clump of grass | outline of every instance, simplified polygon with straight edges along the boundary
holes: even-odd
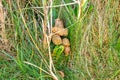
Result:
[[[74,54],[76,54],[73,59],[72,58],[74,65],[72,66],[76,68],[73,68],[79,72],[74,73],[77,79],[78,80],[79,78],[84,79],[119,79],[119,68],[118,70],[119,65],[120,64],[118,64],[120,60],[118,55],[119,53],[114,47],[118,45],[117,41],[119,41],[119,37],[118,39],[119,33],[119,23],[117,22],[119,18],[116,18],[116,10],[117,12],[119,2],[117,1],[104,1],[100,0],[102,1],[95,1],[90,3],[92,4],[89,4],[94,6],[92,12],[88,11],[83,20],[79,22],[79,25],[77,24],[75,29],[71,30],[75,32],[70,32],[75,34],[71,36],[77,35],[76,36],[76,38],[71,38],[71,40],[76,40],[75,42],[73,47],[78,47],[73,50]],[[116,6],[112,6],[114,5],[112,3],[116,4]],[[115,76],[116,71],[117,71],[117,75]],[[77,42],[79,43],[75,44]],[[75,33],[76,31],[76,35]],[[75,59],[75,63],[74,61]]]

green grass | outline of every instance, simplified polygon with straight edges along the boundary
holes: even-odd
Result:
[[[120,63],[119,65],[120,59],[120,22],[120,10],[118,6],[120,4],[118,0],[98,0],[94,1],[92,0],[88,0],[88,5],[84,6],[79,19],[78,20],[78,16],[79,8],[77,4],[75,5],[66,6],[62,7],[52,8],[53,26],[54,22],[57,17],[61,18],[64,22],[65,23],[65,27],[69,29],[69,33],[68,38],[70,39],[71,47],[71,53],[68,57],[62,56],[62,61],[58,62],[55,64],[55,75],[59,76],[59,80],[92,80],[90,79],[97,80],[119,80],[120,78]],[[42,2],[39,2],[39,0],[32,0],[26,3],[21,1],[19,2],[19,6],[16,0],[11,1],[9,5],[3,0],[3,3],[8,12],[8,15],[6,20],[11,24],[9,28],[7,28],[9,35],[7,36],[15,46],[16,58],[10,61],[5,60],[1,60],[0,63],[0,80],[52,80],[51,76],[40,69],[41,68],[48,72],[49,72],[49,60],[48,51],[43,49],[41,39],[42,41],[42,27],[41,22],[42,24],[43,14],[42,16],[43,11],[40,7],[40,9],[35,8],[31,8],[29,7],[39,6],[43,6]],[[64,72],[66,74],[65,75],[64,79],[61,78],[58,73],[59,70]],[[61,4],[61,2],[55,0],[52,5],[56,5]],[[62,0],[62,5],[72,1],[68,0]],[[30,64],[27,64],[23,61],[25,61],[29,62],[37,66],[34,66]],[[50,11],[47,16],[50,17]],[[51,48],[52,50],[52,46],[51,44]]]

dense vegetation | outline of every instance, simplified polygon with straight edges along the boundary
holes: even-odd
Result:
[[[56,77],[60,80],[120,80],[120,0],[81,0],[81,2],[74,0],[2,0],[2,3],[7,12],[6,20],[5,22],[7,38],[12,45],[11,51],[0,50],[0,54],[6,55],[9,60],[0,56],[0,80],[51,80]],[[68,36],[65,38],[69,39],[71,52],[70,54],[66,56],[61,52],[54,52],[57,54],[53,56],[52,52],[58,48],[54,49],[55,45],[50,41],[47,42],[47,49],[43,46],[46,46],[44,42],[44,38],[46,33],[48,38],[51,37],[50,34],[51,29],[55,24],[55,19],[61,19],[64,23],[64,27],[68,29]],[[44,35],[44,28],[47,29]],[[52,61],[53,64],[49,63]],[[14,54],[14,56],[10,54]],[[52,67],[52,72],[51,70]]]

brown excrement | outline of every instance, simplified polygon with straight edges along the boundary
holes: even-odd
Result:
[[[69,55],[71,51],[70,46],[70,42],[68,38],[67,39],[68,33],[68,29],[64,27],[63,21],[62,20],[58,18],[57,20],[56,18],[55,25],[52,29],[52,35],[53,33],[52,37],[52,41],[54,45],[63,45],[64,47],[64,52],[67,57]],[[65,38],[62,38],[63,37]]]

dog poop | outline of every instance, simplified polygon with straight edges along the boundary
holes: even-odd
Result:
[[[54,27],[53,26],[52,31],[53,33],[58,35],[61,36],[67,36],[68,34],[68,29],[66,28]]]
[[[58,35],[53,35],[52,37],[52,41],[55,45],[59,45],[62,44],[62,40],[60,36]]]
[[[70,51],[70,47],[65,47],[64,50],[65,55],[68,56],[69,55],[71,50]]]
[[[55,46],[60,45],[64,46],[64,53],[66,56],[70,54],[70,42],[68,38],[66,38],[68,35],[68,29],[63,27],[65,26],[64,25],[62,20],[58,19],[55,20],[55,25],[52,29],[52,35],[53,33],[52,37],[52,41]]]
[[[58,19],[55,20],[55,27],[64,28],[64,26],[63,21],[58,18]]]
[[[70,45],[70,43],[68,39],[66,38],[65,37],[62,41],[62,43],[65,47],[69,47]]]

